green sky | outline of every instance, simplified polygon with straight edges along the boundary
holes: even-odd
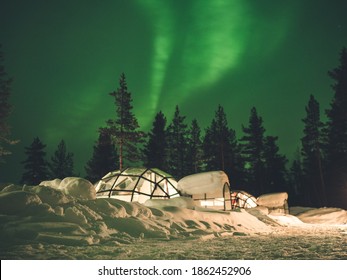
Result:
[[[13,150],[13,155],[7,158],[7,163],[0,166],[0,181],[17,181],[22,173],[21,161],[25,159],[24,150],[37,135],[46,145],[49,158],[61,139],[65,139],[69,151],[74,153],[76,171],[84,173],[84,165],[92,154],[92,147],[98,135],[97,130],[107,119],[112,118],[115,110],[112,97],[107,94],[117,88],[120,73],[124,72],[133,98],[134,112],[143,130],[148,130],[156,113],[161,109],[170,121],[176,104],[180,106],[182,114],[187,116],[188,123],[193,118],[197,118],[202,128],[206,127],[212,119],[218,104],[223,106],[228,116],[230,127],[236,130],[238,138],[242,136],[241,125],[247,125],[251,107],[255,106],[262,117],[267,135],[279,136],[280,151],[292,157],[300,143],[305,106],[311,93],[320,103],[323,117],[332,97],[331,81],[326,73],[338,65],[339,53],[343,46],[347,46],[347,2],[342,0],[295,0],[283,2],[275,0],[114,0],[94,1],[0,0],[0,41],[4,53],[6,70],[14,79],[11,103],[15,107],[10,119],[13,137],[22,140]]]

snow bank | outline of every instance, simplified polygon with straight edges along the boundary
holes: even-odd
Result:
[[[40,185],[23,187],[19,191],[17,187],[11,192],[12,187],[0,193],[0,243],[13,244],[26,242],[30,243],[46,243],[72,245],[87,245],[107,242],[130,243],[143,238],[158,238],[165,239],[193,237],[197,237],[214,234],[247,234],[271,231],[268,226],[252,215],[244,211],[238,212],[223,212],[205,208],[195,209],[192,199],[183,197],[166,200],[148,200],[145,205],[138,203],[132,203],[111,198],[101,198],[95,199],[95,191],[91,190],[91,184],[87,181],[80,178],[66,178],[60,182],[56,181],[44,182]]]
[[[159,199],[150,199],[145,202],[144,205],[148,207],[161,208],[169,206],[172,206],[185,208],[194,209],[195,205],[193,199],[186,197],[178,197],[167,200]]]
[[[297,215],[301,222],[295,216],[272,216],[263,211],[261,207],[254,208],[247,211],[243,209],[236,211],[221,211],[204,208],[194,207],[191,199],[182,197],[168,200],[148,200],[145,205],[138,203],[132,203],[111,198],[101,198],[95,199],[95,190],[89,182],[80,178],[66,178],[60,182],[58,187],[58,180],[49,185],[27,186],[23,187],[13,186],[4,189],[0,194],[0,245],[19,244],[36,244],[45,243],[84,246],[96,244],[112,243],[116,244],[129,243],[146,238],[175,239],[191,237],[206,240],[214,236],[238,236],[256,234],[269,234],[282,225],[298,225],[303,222],[308,223],[347,224],[346,210],[332,208],[308,210]]]
[[[20,214],[24,212],[24,211],[28,211],[32,208],[35,208],[39,206],[42,202],[39,197],[35,194],[29,192],[21,191],[15,191],[11,192],[6,192],[0,193],[0,213],[3,214],[9,215]]]
[[[302,221],[306,223],[317,224],[347,224],[347,211],[339,208],[320,208],[318,209],[311,209],[303,212],[297,215],[298,218]]]
[[[58,189],[62,191],[64,193],[78,199],[85,199],[87,200],[96,199],[96,194],[95,187],[87,180],[83,178],[75,177],[67,177],[62,180],[58,179],[43,181],[39,184],[41,186],[50,187],[54,189]]]
[[[289,211],[291,215],[295,215],[296,216],[301,213],[309,210],[313,209],[315,208],[310,207],[294,206],[293,206],[289,208]]]
[[[53,207],[64,204],[66,204],[73,201],[75,199],[71,196],[67,195],[61,190],[57,189],[53,187],[49,187],[38,185],[40,186],[35,186],[30,189],[30,191],[36,194],[41,200],[41,201],[50,205]]]
[[[304,225],[304,222],[299,219],[299,218],[293,215],[282,215],[270,214],[269,217],[273,220],[280,224],[280,225],[287,226],[300,226]]]
[[[7,185],[3,186],[1,192],[5,192],[18,191],[23,190],[23,186],[21,186],[13,184],[5,184]]]
[[[225,183],[229,183],[227,175],[222,171],[213,171],[209,172],[205,172],[191,175],[185,177],[178,181],[177,187],[182,193],[191,195],[198,194],[208,193],[212,193],[216,191],[216,189],[223,189]]]

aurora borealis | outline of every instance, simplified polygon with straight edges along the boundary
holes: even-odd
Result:
[[[22,171],[21,162],[24,158],[24,149],[37,135],[46,145],[49,159],[61,139],[65,140],[69,151],[74,152],[75,170],[83,175],[85,163],[91,156],[98,128],[104,125],[107,119],[112,118],[115,110],[112,98],[107,94],[117,88],[120,73],[124,72],[133,98],[134,112],[143,130],[149,130],[156,113],[160,110],[171,120],[175,105],[179,105],[188,122],[195,117],[204,129],[210,122],[219,103],[223,106],[229,118],[229,125],[241,138],[241,124],[247,125],[251,107],[255,106],[262,117],[267,134],[278,136],[281,152],[291,157],[299,146],[305,112],[304,108],[311,93],[320,101],[322,117],[333,96],[327,71],[337,66],[340,49],[347,44],[347,2],[342,0],[294,0],[285,3],[273,0],[116,0],[94,1],[0,0],[0,41],[4,55],[6,72],[14,79],[11,100],[14,109],[9,121],[12,127],[12,136],[21,141],[13,150],[13,156],[6,158],[7,163],[0,166],[0,182],[18,180]]]

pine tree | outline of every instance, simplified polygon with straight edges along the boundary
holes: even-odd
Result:
[[[303,120],[304,124],[304,136],[301,140],[302,144],[303,168],[305,183],[305,195],[307,203],[312,206],[326,206],[326,201],[325,184],[323,176],[322,157],[322,130],[323,124],[320,119],[320,110],[318,101],[311,94],[308,104],[305,108],[306,112],[306,116]]]
[[[300,151],[298,151],[296,156],[292,163],[292,164],[289,171],[289,177],[288,179],[290,188],[289,189],[289,196],[291,203],[294,203],[291,205],[305,205],[306,203],[305,199],[304,198],[304,177],[301,158],[300,155]]]
[[[26,149],[25,154],[27,155],[27,159],[23,162],[25,171],[22,176],[21,183],[32,185],[36,185],[40,183],[40,182],[49,178],[48,164],[45,159],[46,153],[44,150],[46,147],[37,136],[30,146],[25,148]]]
[[[236,186],[242,184],[243,179],[242,164],[239,147],[236,138],[236,134],[234,130],[229,128],[226,115],[223,107],[219,105],[210,126],[206,130],[203,142],[204,157],[206,164],[206,168],[208,171],[219,170],[225,171],[229,177],[231,185]]]
[[[266,136],[264,142],[264,149],[265,171],[266,176],[265,181],[265,186],[264,193],[273,192],[280,192],[287,191],[287,183],[286,179],[287,175],[286,166],[287,160],[284,155],[279,154],[279,148],[276,142],[278,139],[278,137],[270,136]]]
[[[116,118],[107,121],[108,128],[107,129],[108,133],[112,136],[112,139],[118,148],[119,156],[119,168],[122,169],[125,165],[131,162],[135,162],[140,160],[140,154],[138,150],[139,149],[138,145],[142,143],[144,137],[144,133],[138,130],[139,126],[138,122],[135,116],[132,112],[133,107],[131,103],[132,103],[131,92],[128,91],[125,74],[123,72],[120,77],[119,84],[119,88],[115,91],[109,94],[114,97],[114,102],[116,106]]]
[[[10,128],[8,122],[8,118],[11,112],[12,107],[9,103],[9,98],[11,93],[11,89],[12,79],[8,77],[3,64],[3,54],[0,48],[0,161],[5,156],[11,154],[11,153],[6,146],[16,144],[18,141],[11,140],[10,137],[11,133]],[[0,47],[1,49],[1,44]]]
[[[204,147],[205,155],[207,162],[207,169],[212,170],[221,170],[226,171],[227,162],[228,154],[230,150],[232,134],[235,132],[229,129],[226,115],[223,108],[220,104],[215,112],[215,116],[210,125],[206,130],[204,141]]]
[[[343,48],[340,55],[340,65],[336,68],[328,72],[329,76],[336,82],[332,86],[334,94],[330,109],[326,111],[328,119],[327,126],[327,147],[326,152],[327,160],[328,182],[329,188],[332,189],[330,193],[335,192],[335,190],[343,189],[346,185],[347,179],[347,107],[347,49]]]
[[[166,118],[161,111],[155,115],[155,119],[153,123],[152,129],[148,136],[148,140],[144,147],[143,154],[144,152],[144,161],[146,166],[150,168],[154,167],[166,170],[167,162],[167,155],[166,157],[167,149],[166,122],[167,122]]]
[[[265,130],[263,126],[263,122],[262,118],[258,116],[255,106],[251,110],[251,114],[249,120],[249,127],[241,127],[245,135],[241,139],[242,143],[242,149],[243,157],[245,160],[245,165],[247,173],[247,181],[248,187],[255,195],[259,195],[264,193],[265,189],[265,171],[264,148],[264,136]]]
[[[199,126],[198,121],[194,118],[189,129],[188,142],[188,159],[187,163],[188,165],[188,173],[191,174],[198,173],[202,171],[203,169],[203,153],[201,135],[201,130]]]
[[[110,135],[100,128],[98,139],[96,143],[93,148],[93,154],[91,159],[87,163],[85,167],[86,173],[86,178],[93,183],[98,181],[110,171],[119,169],[118,161],[119,157],[117,153],[114,145],[111,140]]]
[[[167,152],[168,172],[178,180],[184,176],[188,175],[187,164],[187,151],[188,147],[187,143],[188,135],[187,126],[185,122],[186,117],[181,115],[180,111],[177,105],[175,111],[172,121],[169,125],[167,129]]]
[[[54,152],[54,156],[51,157],[51,162],[49,166],[51,173],[51,177],[53,178],[64,179],[64,178],[73,176],[74,173],[73,168],[73,153],[71,153],[67,152],[66,145],[64,140],[60,140],[62,141],[58,144],[57,150]]]

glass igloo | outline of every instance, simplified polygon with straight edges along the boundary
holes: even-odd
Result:
[[[180,196],[179,191],[177,189],[177,182],[172,176],[156,168],[127,168],[122,170],[112,171],[107,174],[97,183],[96,188],[97,197],[109,197],[129,202],[136,202],[143,203],[149,199],[168,199]]]

